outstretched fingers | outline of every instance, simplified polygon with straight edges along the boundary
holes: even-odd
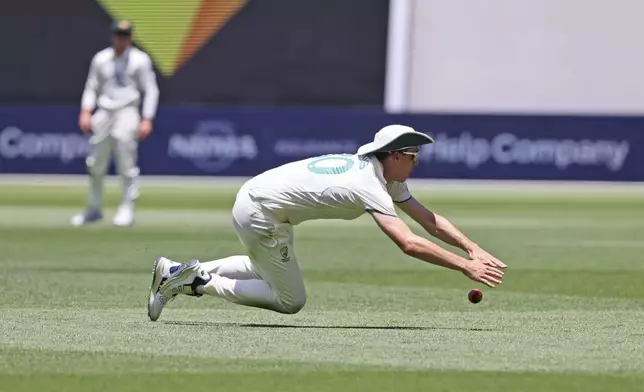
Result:
[[[504,272],[500,270],[497,268],[489,266],[486,266],[485,271],[486,274],[496,277],[501,278],[504,276]]]
[[[483,277],[479,279],[479,283],[480,282],[490,287],[494,288],[496,286],[485,278]]]
[[[494,266],[501,268],[506,268],[507,266],[507,265],[495,257],[491,255],[490,254],[490,259]]]
[[[471,279],[480,283],[482,283],[490,287],[494,287],[497,285],[502,284],[502,280],[504,275],[504,271],[500,270],[499,267],[492,266],[486,263],[479,259],[473,259],[471,266],[472,268],[466,271],[465,274]]]
[[[486,265],[495,267],[500,268],[506,268],[507,266],[503,263],[497,259],[492,257],[491,259],[481,259],[482,262]]]
[[[501,279],[503,278],[504,274],[504,272],[497,269],[497,268],[487,266],[484,275],[485,279],[496,284],[500,284],[502,283]]]

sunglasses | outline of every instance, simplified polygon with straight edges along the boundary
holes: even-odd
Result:
[[[418,162],[418,156],[419,152],[398,151],[397,151],[398,152],[405,155],[409,155],[413,156],[412,160],[414,164],[417,164]]]

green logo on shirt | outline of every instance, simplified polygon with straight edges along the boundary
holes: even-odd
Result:
[[[344,155],[330,155],[313,160],[308,165],[308,170],[313,173],[318,174],[343,174],[352,168],[354,164],[353,160]]]
[[[361,171],[362,170],[370,164],[371,164],[371,161],[368,156],[364,156],[364,155],[359,157],[360,163],[359,167]]]

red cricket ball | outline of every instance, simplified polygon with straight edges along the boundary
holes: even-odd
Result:
[[[483,298],[483,294],[480,290],[476,289],[472,290],[468,293],[468,298],[471,303],[479,303]]]

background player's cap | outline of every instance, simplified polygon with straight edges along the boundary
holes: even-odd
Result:
[[[126,20],[117,20],[113,22],[112,27],[111,29],[112,33],[122,35],[131,35],[133,27],[132,23]]]
[[[363,145],[357,151],[357,155],[365,155],[377,152],[392,151],[431,143],[435,143],[432,138],[424,133],[418,132],[411,127],[402,125],[389,125],[378,131],[374,137],[374,141]]]

